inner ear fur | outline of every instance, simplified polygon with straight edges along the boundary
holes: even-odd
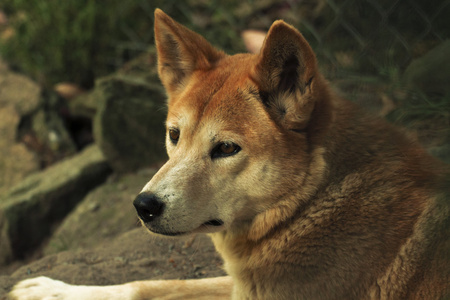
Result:
[[[253,75],[255,80],[259,87],[261,98],[264,103],[268,108],[273,116],[289,129],[295,131],[303,131],[307,126],[313,110],[315,106],[315,99],[313,92],[320,80],[317,68],[316,58],[312,49],[301,33],[291,26],[282,21],[275,21],[271,27],[263,44]]]
[[[189,78],[193,71],[201,69],[208,69],[214,66],[216,62],[226,55],[223,52],[216,49],[211,45],[201,36],[175,21],[159,9],[155,9],[155,22],[154,26],[155,32],[155,41],[157,50],[159,75],[162,82],[169,94],[182,90],[186,80]]]

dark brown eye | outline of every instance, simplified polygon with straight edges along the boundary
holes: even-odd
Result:
[[[236,151],[237,147],[237,145],[230,143],[224,143],[220,145],[220,151],[224,154],[230,154]]]
[[[231,156],[239,152],[241,149],[239,146],[233,143],[229,142],[224,142],[215,147],[212,152],[211,155],[212,158],[217,158]]]
[[[180,134],[180,131],[178,129],[174,129],[172,128],[170,129],[169,130],[169,137],[172,142],[172,143],[176,144],[178,142]]]

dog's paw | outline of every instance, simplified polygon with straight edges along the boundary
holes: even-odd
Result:
[[[8,295],[8,300],[81,300],[116,300],[133,299],[135,296],[135,291],[132,285],[127,284],[111,286],[80,286],[67,284],[61,281],[55,280],[45,277],[37,277],[19,282]]]
[[[72,286],[69,285],[61,281],[53,280],[49,278],[45,277],[39,277],[35,278],[22,281],[15,285],[13,289],[8,296],[12,300],[66,300],[71,299],[68,294]]]

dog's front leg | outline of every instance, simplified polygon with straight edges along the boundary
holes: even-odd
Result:
[[[220,277],[188,280],[172,280],[150,281],[138,281],[127,284],[131,285],[136,293],[134,299],[140,300],[151,299],[165,299],[163,300],[190,299],[206,300],[215,299],[225,299],[230,300],[232,292],[233,282],[231,276]]]
[[[9,299],[14,300],[74,300],[78,299],[89,300],[136,300],[165,299],[175,300],[176,299],[231,299],[232,281],[231,277],[225,277],[209,278],[194,280],[170,280],[140,281],[132,282],[120,285],[106,286],[82,286],[70,285],[63,282],[44,277],[39,277],[19,282],[13,289],[9,295]]]
[[[128,284],[109,286],[80,286],[67,284],[61,281],[55,280],[45,277],[38,277],[19,282],[9,294],[7,299],[16,300],[56,300],[95,299],[100,300],[113,299],[135,299],[136,292],[133,287]]]

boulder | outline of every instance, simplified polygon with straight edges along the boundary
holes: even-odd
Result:
[[[60,162],[40,172],[29,176],[0,197],[0,265],[6,263],[15,258],[21,258],[41,243],[50,233],[55,224],[68,214],[77,203],[83,199],[87,192],[104,181],[110,172],[110,168],[99,149],[95,146],[91,146],[72,158]]]
[[[18,183],[26,176],[39,169],[40,166],[38,157],[23,144],[16,142],[16,130],[20,121],[20,117],[13,106],[0,107],[0,171],[0,195],[5,193],[12,186]]]
[[[4,193],[12,186],[21,180],[26,176],[39,169],[40,165],[38,157],[23,144],[17,141],[18,129],[23,116],[32,112],[38,107],[40,98],[41,90],[39,86],[28,78],[10,71],[5,64],[0,61],[0,162],[0,195]]]
[[[44,249],[44,254],[52,254],[66,250],[73,250],[81,248],[90,248],[96,246],[101,242],[116,236],[140,225],[136,212],[132,203],[134,199],[146,184],[156,172],[156,169],[139,170],[136,174],[128,174],[121,176],[112,176],[103,184],[89,193],[65,219],[52,236]]]
[[[144,84],[154,84],[159,82],[157,70],[156,55],[156,50],[154,46],[149,48],[146,52],[136,57],[125,64],[114,74],[112,76],[123,78]],[[99,102],[95,90],[83,93],[73,98],[68,101],[69,109],[72,115],[93,119],[97,110],[98,102]]]
[[[412,61],[405,71],[403,77],[404,77],[405,85],[410,88],[415,90],[419,89],[426,94],[431,96],[438,95],[450,95],[450,55],[449,57],[450,49],[450,40],[446,40],[430,51],[421,57]]]
[[[95,116],[97,109],[97,99],[95,96],[94,90],[80,95],[72,99],[68,102],[70,113],[74,116],[86,118],[92,120]]]
[[[94,92],[98,102],[98,109],[94,121],[94,138],[114,170],[118,172],[127,172],[154,165],[154,164],[166,159],[166,154],[164,144],[165,131],[164,122],[166,114],[165,95],[161,85],[148,82],[132,76],[119,76],[115,75],[98,81]]]
[[[2,171],[0,177],[0,195],[6,193],[9,188],[19,182],[26,176],[65,157],[74,154],[77,150],[71,136],[61,115],[65,105],[64,101],[53,92],[43,91],[40,86],[27,77],[10,70],[4,63],[0,61],[0,167]]]
[[[12,105],[20,116],[26,115],[32,112],[39,106],[41,93],[42,91],[39,85],[30,79],[20,74],[11,71],[4,63],[0,62],[0,106],[4,107],[5,105]]]

